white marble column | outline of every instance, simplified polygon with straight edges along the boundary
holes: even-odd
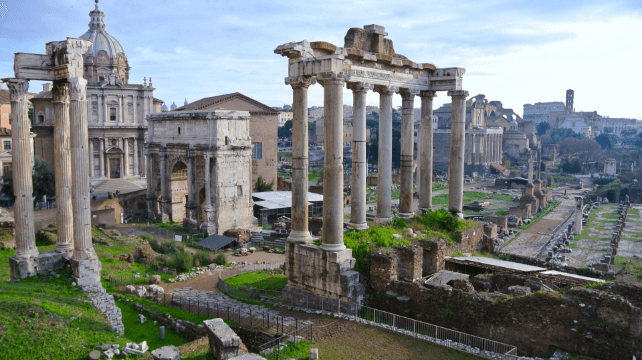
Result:
[[[139,176],[140,172],[139,165],[139,157],[138,146],[139,146],[138,142],[138,138],[134,137],[136,138],[133,138],[134,152],[134,160],[133,158],[134,164],[134,171],[133,175],[135,176]]]
[[[186,210],[186,214],[183,220],[183,227],[188,231],[193,232],[197,232],[198,230],[197,214],[198,204],[196,197],[195,184],[194,167],[195,153],[194,149],[188,149],[186,153],[187,165],[187,181],[188,189],[187,200],[185,206]]]
[[[54,164],[56,207],[57,236],[56,251],[64,253],[70,257],[74,247],[73,216],[72,193],[72,160],[70,144],[70,93],[69,84],[66,80],[54,81],[54,86],[52,90],[54,110]]]
[[[436,95],[436,91],[423,91],[420,93],[421,101],[421,105],[420,150],[420,189],[419,208],[423,210],[432,210],[432,186],[433,164],[433,123],[432,119],[433,115],[433,100]]]
[[[28,104],[27,93],[30,81],[21,79],[3,79],[10,90],[12,138],[12,164],[13,184],[15,200],[14,207],[15,233],[16,249],[14,257],[17,260],[26,260],[38,256],[38,250],[35,243],[34,210],[32,197],[33,191],[31,151],[30,122],[28,115]]]
[[[409,219],[413,217],[413,163],[414,155],[413,151],[414,139],[414,97],[419,93],[411,89],[402,89],[400,93],[402,97],[402,113],[400,167],[400,197],[398,217]]]
[[[463,144],[465,135],[466,107],[466,98],[469,92],[462,90],[455,90],[447,92],[452,99],[452,116],[449,171],[449,211],[463,219],[463,200],[464,178],[464,148]]]
[[[118,100],[119,98],[119,113],[120,111],[119,118],[119,123],[123,124],[124,122],[124,116],[125,112],[124,110],[123,95],[119,95]]]
[[[353,91],[353,142],[351,189],[351,217],[349,227],[354,230],[364,230],[368,228],[366,217],[367,164],[366,151],[366,93],[373,88],[373,85],[359,82],[360,83],[348,83],[347,87]]]
[[[502,144],[503,140],[503,134],[499,134],[498,137],[499,137],[497,145],[498,151],[498,163],[501,164],[503,163],[503,154],[502,150],[503,148]]]
[[[583,200],[582,196],[575,195],[576,204],[575,213],[575,217],[573,229],[573,233],[576,235],[580,235],[582,232],[583,209]]]
[[[527,151],[529,151],[528,166],[528,184],[532,184],[533,182],[533,163],[532,154],[530,150]]]
[[[159,153],[160,159],[160,170],[159,175],[161,182],[161,192],[158,201],[160,205],[160,210],[159,214],[160,218],[158,220],[164,223],[172,221],[171,214],[171,192],[169,188],[168,169],[168,151],[165,147],[160,149]]]
[[[308,223],[309,212],[308,207],[308,107],[308,88],[313,82],[313,78],[309,77],[299,77],[297,78],[288,78],[287,82],[293,88],[293,106],[292,141],[292,186],[291,231],[287,241],[293,243],[311,244],[313,240],[309,232]]]
[[[92,245],[91,226],[91,216],[89,190],[89,179],[88,175],[89,160],[87,151],[88,141],[88,125],[86,115],[86,87],[87,81],[83,78],[76,77],[69,80],[71,87],[70,116],[71,128],[72,180],[72,188],[74,236],[74,248],[73,259],[78,261],[83,260],[94,260],[100,265]],[[74,275],[78,276],[78,272],[74,271]]]
[[[146,198],[148,206],[148,217],[156,220],[157,214],[157,202],[156,185],[153,181],[153,166],[152,153],[149,148],[145,148],[145,156],[147,159],[147,175],[146,179],[147,185],[147,194]]]
[[[392,171],[392,97],[397,89],[393,87],[385,86],[375,86],[375,92],[380,93],[380,108],[379,131],[378,137],[379,141],[378,156],[378,174],[377,191],[378,195],[377,206],[377,215],[375,219],[375,223],[385,223],[392,220],[391,201]]]
[[[346,248],[343,242],[343,215],[343,191],[344,187],[343,158],[343,87],[345,83],[345,74],[341,72],[326,72],[318,75],[317,80],[324,88],[324,129],[325,133],[324,148],[325,152],[324,161],[323,212],[323,226],[322,249],[329,251],[340,251]]]
[[[105,177],[105,160],[104,156],[105,150],[105,139],[103,138],[99,138],[99,149],[100,173],[100,177],[103,178]]]
[[[123,176],[121,177],[128,177],[129,175],[129,142],[128,138],[122,138],[123,150]]]
[[[102,105],[104,115],[103,118],[103,124],[105,124],[109,123],[109,113],[107,103],[107,97],[105,93],[103,92],[102,96],[102,100],[103,106]]]
[[[472,134],[466,134],[465,148],[466,160],[466,164],[471,165],[472,163]]]
[[[209,234],[213,234],[217,232],[216,224],[214,222],[215,209],[212,205],[211,194],[211,172],[212,170],[210,164],[211,158],[211,154],[207,150],[204,154],[205,165],[204,169],[205,181],[205,188],[206,204],[203,209],[205,213],[205,220],[201,228],[203,232],[207,232]]]
[[[90,137],[89,142],[89,175],[91,179],[95,176],[94,171],[94,139]]]

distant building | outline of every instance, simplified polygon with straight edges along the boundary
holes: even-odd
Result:
[[[10,102],[10,96],[9,91],[4,89],[3,83],[0,83],[0,128],[11,129],[10,122],[10,115],[11,111]]]
[[[560,125],[560,128],[564,128],[573,130],[574,132],[582,135],[588,138],[592,136],[591,130],[591,126],[586,124],[583,117],[576,113],[570,113],[565,117],[563,121]]]
[[[549,121],[550,116],[551,112],[565,112],[565,104],[562,102],[539,102],[532,105],[530,104],[524,104],[523,109],[523,120],[530,120],[534,122],[534,124],[538,124],[541,122]]]
[[[254,217],[258,219],[259,225],[273,224],[279,217],[284,216],[291,218],[292,196],[292,191],[272,191],[268,192],[263,192],[253,193],[252,196],[254,203]],[[308,194],[308,201],[310,210],[309,217],[318,217],[322,216],[323,210],[323,195],[310,192]]]
[[[279,127],[284,126],[287,121],[289,120],[293,120],[293,112],[284,111],[280,111],[278,115],[278,125]]]

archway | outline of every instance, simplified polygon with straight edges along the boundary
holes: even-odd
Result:
[[[186,211],[185,207],[187,200],[187,188],[188,184],[187,179],[187,165],[181,161],[179,161],[174,164],[170,177],[170,185],[172,208],[172,221],[181,221],[186,215]]]

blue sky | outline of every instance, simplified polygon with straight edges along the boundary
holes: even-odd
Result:
[[[203,97],[238,91],[271,106],[279,106],[292,101],[291,89],[282,80],[287,74],[287,60],[273,53],[275,46],[292,41],[327,41],[341,47],[347,29],[374,23],[385,26],[397,52],[417,62],[429,62],[441,67],[459,66],[467,69],[463,84],[471,95],[484,94],[521,114],[525,103],[564,101],[566,89],[575,89],[575,109],[612,116],[642,119],[640,96],[642,47],[642,4],[639,0],[607,1],[503,1],[499,0],[477,1],[361,1],[310,1],[102,0],[99,7],[105,14],[106,30],[122,44],[131,66],[130,83],[142,83],[144,77],[152,77],[156,96],[168,103],[198,100]],[[9,11],[0,21],[0,77],[13,77],[13,52],[44,53],[45,42],[81,36],[88,29],[89,13],[94,7],[94,0],[7,0]],[[317,84],[310,89],[310,106],[323,104],[323,88]],[[367,99],[369,105],[378,105],[378,94],[370,93]],[[435,105],[450,101],[444,93],[440,93]],[[352,104],[351,92],[345,89],[344,103]],[[42,87],[36,81],[30,86],[33,92]],[[400,96],[394,96],[395,106],[402,104]]]

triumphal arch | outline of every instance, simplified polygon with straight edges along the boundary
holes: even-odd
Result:
[[[288,283],[285,293],[311,293],[359,302],[363,293],[363,287],[358,281],[358,273],[353,270],[355,260],[343,242],[344,223],[343,216],[343,86],[353,91],[353,171],[351,187],[352,210],[349,227],[355,230],[366,229],[366,93],[372,90],[380,94],[379,145],[377,223],[386,223],[392,219],[391,193],[392,177],[392,97],[397,92],[402,98],[401,173],[399,217],[413,217],[413,108],[416,95],[421,98],[420,163],[420,209],[427,210],[432,208],[432,168],[433,146],[432,102],[438,91],[447,91],[452,100],[452,121],[449,175],[449,211],[462,217],[464,174],[464,155],[466,98],[469,92],[462,90],[463,68],[439,68],[429,63],[417,63],[395,52],[392,40],[388,39],[384,27],[377,25],[368,25],[363,28],[352,28],[347,31],[343,48],[324,41],[311,42],[307,40],[288,43],[277,47],[274,52],[288,58],[288,75],[284,82],[293,88],[292,215],[292,231],[287,244],[286,272]],[[324,87],[324,125],[325,139],[322,246],[314,246],[308,228],[308,140],[307,97],[308,87],[318,82]]]

